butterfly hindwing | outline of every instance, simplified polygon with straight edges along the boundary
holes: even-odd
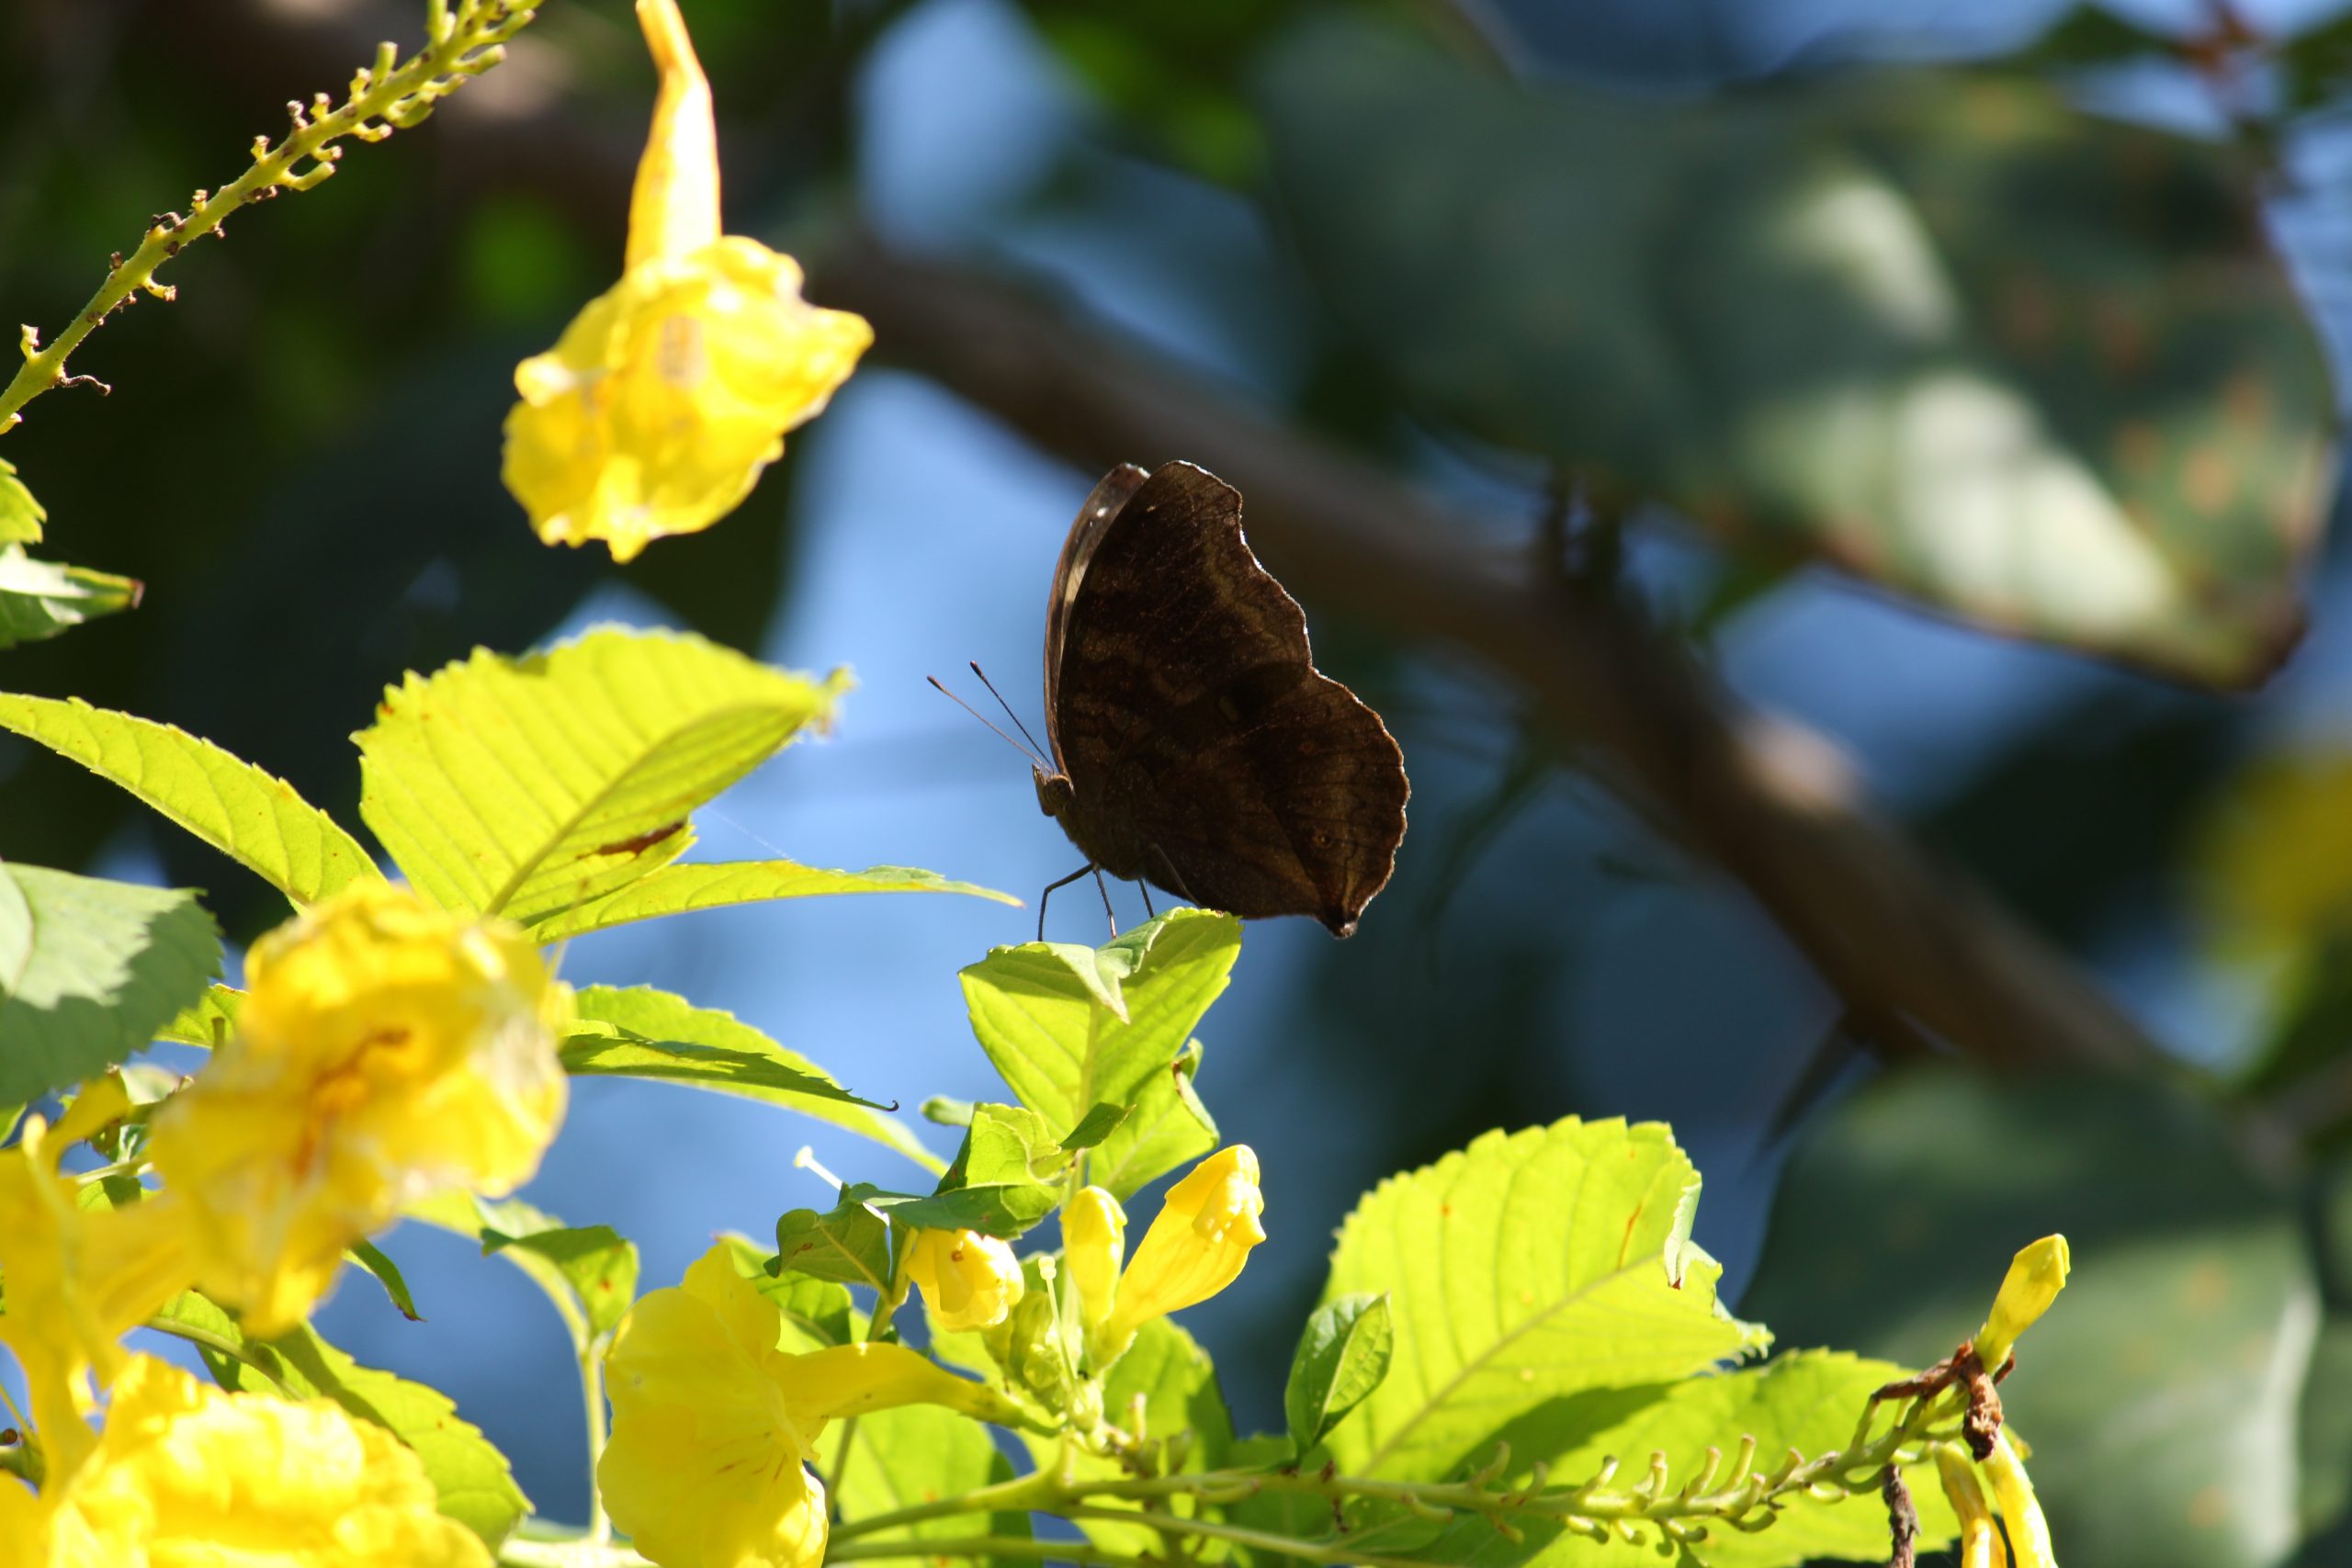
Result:
[[[1250,917],[1310,913],[1342,935],[1386,879],[1403,830],[1407,786],[1399,750],[1374,712],[1312,666],[1304,613],[1256,559],[1243,538],[1239,493],[1197,467],[1175,462],[1141,479],[1136,468],[1114,469],[1079,514],[1057,573],[1047,635],[1048,722],[1057,761],[1071,782],[1074,803],[1063,824],[1090,858],[1117,876],[1146,878],[1198,904]]]

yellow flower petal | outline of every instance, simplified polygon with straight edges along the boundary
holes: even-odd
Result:
[[[654,538],[707,528],[739,505],[764,467],[782,455],[782,434],[819,413],[873,338],[862,317],[810,306],[800,298],[800,272],[794,261],[748,239],[729,236],[684,255],[665,255],[637,266],[578,315],[553,350],[517,367],[518,402],[507,419],[503,479],[546,542],[576,545],[604,539],[616,562],[630,559]]]
[[[192,1209],[200,1276],[207,1291],[242,1308],[247,1332],[265,1337],[297,1324],[331,1283],[345,1247],[393,1222],[403,1204],[455,1188],[503,1195],[530,1177],[560,1121],[567,1094],[553,1032],[569,1013],[569,992],[551,981],[537,951],[517,927],[435,910],[402,886],[366,882],[318,905],[254,944],[237,1031],[185,1091],[156,1114],[153,1148],[158,1171]]]
[[[1966,1450],[1952,1443],[1938,1444],[1933,1453],[1943,1489],[1960,1522],[1958,1551],[1960,1568],[2004,1568],[2007,1561],[1991,1510]]]
[[[153,1358],[134,1357],[115,1387],[103,1436],[88,1461],[69,1478],[52,1481],[38,1509],[42,1540],[22,1560],[49,1568],[116,1568],[126,1564],[191,1565],[268,1564],[279,1568],[489,1568],[491,1556],[477,1536],[438,1512],[435,1491],[416,1455],[382,1428],[355,1419],[328,1401],[290,1402],[263,1395],[225,1393]],[[11,1527],[25,1523],[20,1503],[0,1507]]]
[[[1986,1371],[1997,1371],[2019,1337],[2045,1313],[2065,1284],[2070,1268],[2069,1249],[2064,1235],[2053,1235],[2029,1245],[2016,1253],[1986,1321],[1973,1342]]]
[[[2017,1568],[2056,1568],[2053,1547],[2048,1528],[2022,1461],[2006,1431],[1996,1437],[1994,1451],[1982,1467],[1992,1486],[1994,1495],[2003,1519]]]
[[[1114,1196],[1103,1189],[1089,1185],[1065,1208],[1062,1221],[1064,1258],[1077,1289],[1083,1326],[1093,1329],[1106,1318],[1115,1300],[1118,1273],[1125,1251],[1125,1213]]]
[[[648,145],[638,168],[632,197],[626,266],[630,269],[659,257],[688,254],[716,241],[721,233],[717,143],[710,90],[674,0],[637,0],[637,16],[661,80]]]
[[[1115,1303],[1104,1322],[1101,1337],[1107,1358],[1120,1354],[1143,1324],[1207,1299],[1228,1286],[1241,1272],[1250,1249],[1265,1240],[1258,1158],[1247,1145],[1233,1145],[1204,1159],[1173,1187],[1119,1281]]]
[[[906,1266],[909,1277],[922,1289],[935,1328],[951,1331],[989,1328],[1004,1321],[1014,1304],[1021,1300],[1024,1287],[1021,1265],[1005,1241],[968,1230],[947,1231],[928,1229],[920,1231],[910,1250]]]

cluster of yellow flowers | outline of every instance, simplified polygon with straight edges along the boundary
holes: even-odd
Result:
[[[132,1110],[119,1077],[90,1084],[53,1129],[31,1117],[17,1146],[0,1154],[0,1269],[8,1293],[0,1335],[25,1370],[40,1493],[0,1483],[0,1562],[86,1568],[154,1561],[212,1561],[220,1541],[263,1540],[276,1561],[306,1564],[487,1563],[481,1541],[440,1514],[420,1461],[390,1435],[323,1401],[298,1403],[210,1389],[168,1363],[127,1353],[120,1338],[191,1286],[236,1309],[246,1335],[264,1338],[297,1326],[329,1289],[345,1248],[394,1223],[404,1204],[457,1188],[503,1194],[529,1178],[561,1120],[567,1091],[556,1048],[571,1000],[517,928],[435,910],[404,889],[372,879],[317,905],[253,947],[236,1030],[190,1083],[154,1113],[149,1153],[163,1187],[125,1204],[59,1171],[58,1155]],[[110,1391],[102,1431],[90,1428],[99,1390]]]

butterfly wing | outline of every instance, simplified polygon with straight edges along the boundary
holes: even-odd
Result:
[[[1392,871],[1408,792],[1399,750],[1376,715],[1344,686],[1313,669],[1304,613],[1252,555],[1242,534],[1239,493],[1197,467],[1174,462],[1131,489],[1114,513],[1098,524],[1083,512],[1064,553],[1049,628],[1049,709],[1057,759],[1073,784],[1074,807],[1065,824],[1087,853],[1116,875],[1144,877],[1199,904],[1249,917],[1308,913],[1344,936]]]
[[[1049,741],[1058,766],[1061,753],[1057,722],[1059,677],[1069,611],[1097,546],[1129,498],[1148,479],[1148,472],[1137,465],[1122,463],[1109,471],[1088,496],[1068,535],[1054,574],[1049,602],[1044,666],[1045,699]]]

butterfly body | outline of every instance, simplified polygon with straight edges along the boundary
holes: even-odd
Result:
[[[1397,746],[1374,710],[1313,667],[1303,611],[1252,555],[1242,534],[1239,493],[1196,466],[1172,462],[1151,473],[1125,465],[1104,477],[1073,523],[1054,579],[1046,644],[1046,704],[1055,771],[1035,770],[1039,804],[1097,868],[1247,919],[1306,913],[1344,937],[1387,879],[1403,833],[1408,788]]]

